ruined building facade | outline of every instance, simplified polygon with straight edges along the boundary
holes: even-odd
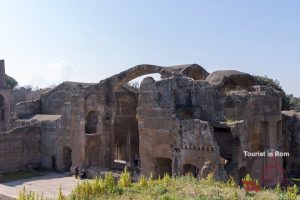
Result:
[[[134,157],[138,156],[141,162],[141,173],[148,176],[152,174],[157,177],[167,173],[174,175],[182,175],[189,172],[198,177],[206,177],[208,173],[213,172],[218,179],[225,181],[230,174],[238,181],[248,173],[262,181],[265,187],[274,183],[267,176],[276,177],[276,184],[283,181],[286,175],[284,171],[295,174],[299,173],[299,154],[292,154],[298,161],[292,163],[279,157],[275,159],[268,157],[244,157],[244,151],[292,151],[296,141],[292,137],[299,137],[299,124],[295,125],[294,115],[283,118],[287,123],[282,125],[281,100],[281,93],[271,88],[257,85],[255,78],[249,74],[231,70],[209,73],[197,64],[166,67],[147,65],[141,65],[137,66],[94,84],[85,83],[65,82],[45,93],[38,100],[18,103],[14,108],[14,113],[10,123],[13,128],[8,132],[1,123],[0,142],[0,172],[4,172],[29,167],[35,167],[39,166],[60,171],[68,171],[76,166],[83,166],[89,169],[97,168],[102,169],[122,169],[125,164],[132,167]],[[138,89],[126,84],[137,77],[152,73],[161,73],[161,80],[157,81],[150,77],[145,78]],[[5,89],[0,89],[0,94],[6,99],[9,92],[4,93]],[[275,163],[280,169],[268,168]],[[9,105],[3,104],[5,108],[9,114]]]
[[[10,125],[9,121],[11,109],[12,93],[11,89],[8,89],[5,79],[6,74],[5,73],[5,67],[4,60],[0,60],[0,132],[8,131],[9,127],[10,129]]]

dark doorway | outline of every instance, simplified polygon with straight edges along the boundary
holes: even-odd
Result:
[[[240,186],[244,185],[242,184],[242,180],[246,175],[246,168],[245,167],[241,167],[239,170],[239,184]]]
[[[72,156],[72,150],[70,148],[66,147],[64,147],[63,152],[64,170],[65,172],[69,172],[72,165],[72,159],[71,154]]]
[[[162,178],[164,175],[166,173],[170,175],[172,175],[172,160],[168,158],[157,158],[155,161],[155,175],[154,173],[155,178],[156,178],[160,176]]]
[[[87,116],[86,120],[86,124],[85,131],[88,135],[89,134],[97,133],[98,119],[98,114],[94,111],[90,111]]]
[[[190,173],[196,178],[198,176],[199,170],[196,166],[190,164],[187,164],[183,165],[184,176],[185,175],[187,174]]]

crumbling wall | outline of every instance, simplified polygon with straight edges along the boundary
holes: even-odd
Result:
[[[56,169],[59,171],[70,171],[70,169],[72,165],[72,157],[74,157],[72,149],[73,151],[71,132],[72,129],[71,124],[71,104],[70,102],[66,102],[63,107],[62,109],[61,116],[59,120],[59,128],[56,133],[57,137],[55,141],[56,141],[56,150],[55,154],[56,158]]]
[[[52,120],[39,121],[38,123],[40,127],[41,131],[41,166],[48,169],[57,170],[57,156],[56,158],[57,152],[57,140],[60,123],[59,125],[59,118],[56,119]]]
[[[187,172],[193,168],[197,177],[205,162],[211,161],[215,167],[214,170],[218,179],[222,179],[226,178],[226,174],[220,161],[219,148],[214,138],[212,128],[208,122],[201,121],[201,119],[206,119],[214,122],[219,118],[214,116],[220,111],[214,103],[218,92],[213,90],[214,86],[211,86],[204,82],[200,81],[194,81],[181,75],[178,75],[173,78],[163,80],[156,82],[151,78],[144,79],[141,85],[140,90],[138,113],[137,117],[139,125],[140,143],[140,157],[142,165],[142,173],[148,175],[152,172],[156,177],[160,175],[164,172],[168,172],[170,161],[173,175],[181,175]],[[207,93],[202,93],[203,89],[207,89]]]
[[[29,101],[21,102],[16,104],[15,109],[16,117],[19,119],[27,119],[32,117],[37,114],[41,114],[41,107],[40,100],[35,100],[33,101]]]
[[[282,130],[283,130],[282,134],[283,146],[282,148],[284,152],[289,152],[290,156],[286,158],[284,158],[283,162],[283,166],[286,170],[289,175],[293,177],[299,177],[300,175],[300,136],[300,112],[292,111],[283,111],[282,114]]]
[[[32,125],[14,129],[10,132],[0,133],[0,172],[7,172],[20,169],[36,167],[40,165],[41,147],[41,133],[40,128],[36,125]]]
[[[64,103],[72,101],[71,100],[71,96],[75,87],[85,87],[91,84],[86,83],[70,82],[69,82],[64,82],[59,85],[43,94],[41,96],[42,113],[45,114],[60,114],[64,105]]]
[[[10,118],[11,116],[12,106],[10,102],[12,101],[12,93],[10,89],[1,89],[0,87],[0,132],[2,132],[7,131],[11,129]]]

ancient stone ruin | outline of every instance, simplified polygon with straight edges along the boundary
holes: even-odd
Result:
[[[300,114],[292,111],[281,112],[281,93],[269,87],[257,85],[256,79],[249,74],[231,70],[209,73],[203,68],[196,64],[165,67],[150,65],[139,65],[94,84],[90,83],[64,82],[42,95],[40,99],[11,105],[11,90],[6,88],[4,78],[5,72],[4,61],[0,61],[0,68],[0,141],[0,173],[26,168],[41,167],[59,171],[72,171],[76,165],[86,168],[89,176],[98,170],[123,169],[125,165],[134,169],[133,161],[135,156],[139,156],[141,174],[157,177],[168,173],[174,176],[190,173],[199,178],[205,178],[212,171],[217,179],[225,180],[231,175],[240,183],[247,172],[267,186],[272,185],[268,180],[264,181],[265,175],[276,177],[276,181],[284,182],[285,171],[289,174],[300,175],[300,138]],[[286,158],[278,157],[275,161],[283,170],[265,168],[275,160],[270,157],[245,157],[243,152],[272,151],[290,151],[291,157]],[[156,81],[151,77],[145,78],[137,89],[126,84],[137,77],[152,73],[159,73],[162,80]]]

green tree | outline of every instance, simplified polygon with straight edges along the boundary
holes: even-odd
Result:
[[[292,96],[294,95],[289,95],[290,101],[290,106],[292,110],[295,110],[300,111],[300,98],[296,97]]]
[[[276,78],[275,80],[266,76],[255,76],[256,79],[259,85],[266,86],[270,87],[276,90],[281,92],[282,94],[282,110],[290,110],[291,108],[290,101],[291,95],[287,95],[280,84],[280,83]]]
[[[10,89],[14,89],[18,84],[18,83],[14,78],[7,75],[5,77],[6,84]]]

